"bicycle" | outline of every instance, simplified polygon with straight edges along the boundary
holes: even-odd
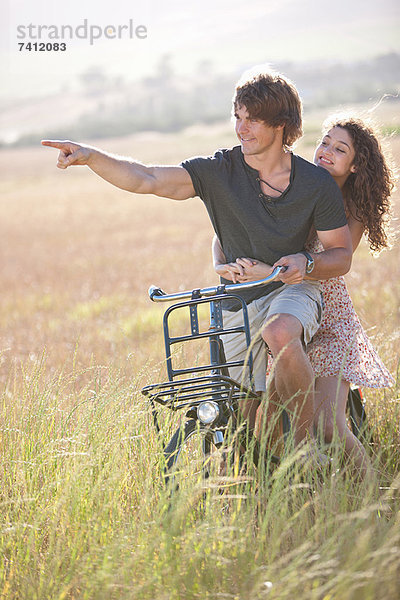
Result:
[[[284,267],[276,267],[268,278],[247,283],[222,285],[169,294],[154,285],[149,288],[149,298],[155,302],[180,301],[165,310],[163,323],[168,381],[145,386],[141,391],[150,401],[154,424],[158,433],[161,431],[155,402],[174,411],[186,410],[186,419],[184,425],[179,427],[164,448],[165,468],[165,481],[176,480],[178,475],[200,474],[205,480],[215,475],[220,476],[221,464],[234,465],[234,454],[242,456],[252,440],[252,461],[258,466],[260,455],[260,446],[241,418],[238,404],[245,399],[258,398],[252,386],[252,375],[253,363],[249,325],[246,303],[240,296],[234,293],[243,289],[264,285],[275,281]],[[188,368],[173,368],[172,345],[201,339],[209,341],[209,363]],[[241,333],[246,337],[247,356],[242,361],[226,362],[222,338],[230,333]],[[348,408],[353,432],[359,435],[365,421],[365,411],[361,395],[358,390],[350,390]],[[232,328],[224,328],[222,306],[227,299],[237,301],[243,316],[243,325]],[[170,317],[176,311],[188,308],[190,318],[190,332],[184,335],[170,336]],[[238,366],[248,370],[250,386],[246,387],[229,377],[229,367]],[[199,322],[198,308],[203,305],[209,305],[209,324],[207,330],[202,331]],[[269,451],[263,451],[264,460],[271,465],[279,465],[279,457]],[[282,429],[285,437],[290,428],[290,421],[286,412],[282,410]],[[206,375],[196,375],[205,371]],[[240,472],[240,464],[235,473]],[[211,457],[217,457],[213,463]],[[200,456],[195,458],[196,451]],[[242,452],[237,452],[239,446]]]

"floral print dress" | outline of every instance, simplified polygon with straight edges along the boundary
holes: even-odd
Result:
[[[338,376],[351,383],[362,387],[380,388],[393,385],[394,381],[373,347],[358,318],[348,292],[344,278],[340,276],[322,282],[322,289],[324,301],[324,311],[322,321],[320,326],[307,350],[308,355],[316,376],[320,377],[333,376]],[[322,245],[316,237],[308,246],[309,250],[315,252],[323,251]]]

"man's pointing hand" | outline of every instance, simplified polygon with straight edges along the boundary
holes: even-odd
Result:
[[[87,165],[93,149],[88,146],[84,146],[70,141],[50,140],[42,140],[42,145],[55,148],[60,150],[58,157],[57,167],[61,169],[65,169],[73,165]]]

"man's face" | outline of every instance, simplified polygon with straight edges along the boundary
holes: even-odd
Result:
[[[283,128],[282,126],[274,128],[268,125],[263,121],[250,118],[249,114],[245,106],[236,107],[234,115],[235,121],[235,132],[241,144],[243,154],[249,156],[260,155],[267,151],[275,144],[282,145],[281,137]]]

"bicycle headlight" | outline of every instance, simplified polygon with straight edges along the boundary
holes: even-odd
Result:
[[[217,403],[212,401],[205,401],[200,404],[197,408],[197,414],[200,421],[204,424],[210,424],[214,422],[218,418],[220,411],[219,407]]]

